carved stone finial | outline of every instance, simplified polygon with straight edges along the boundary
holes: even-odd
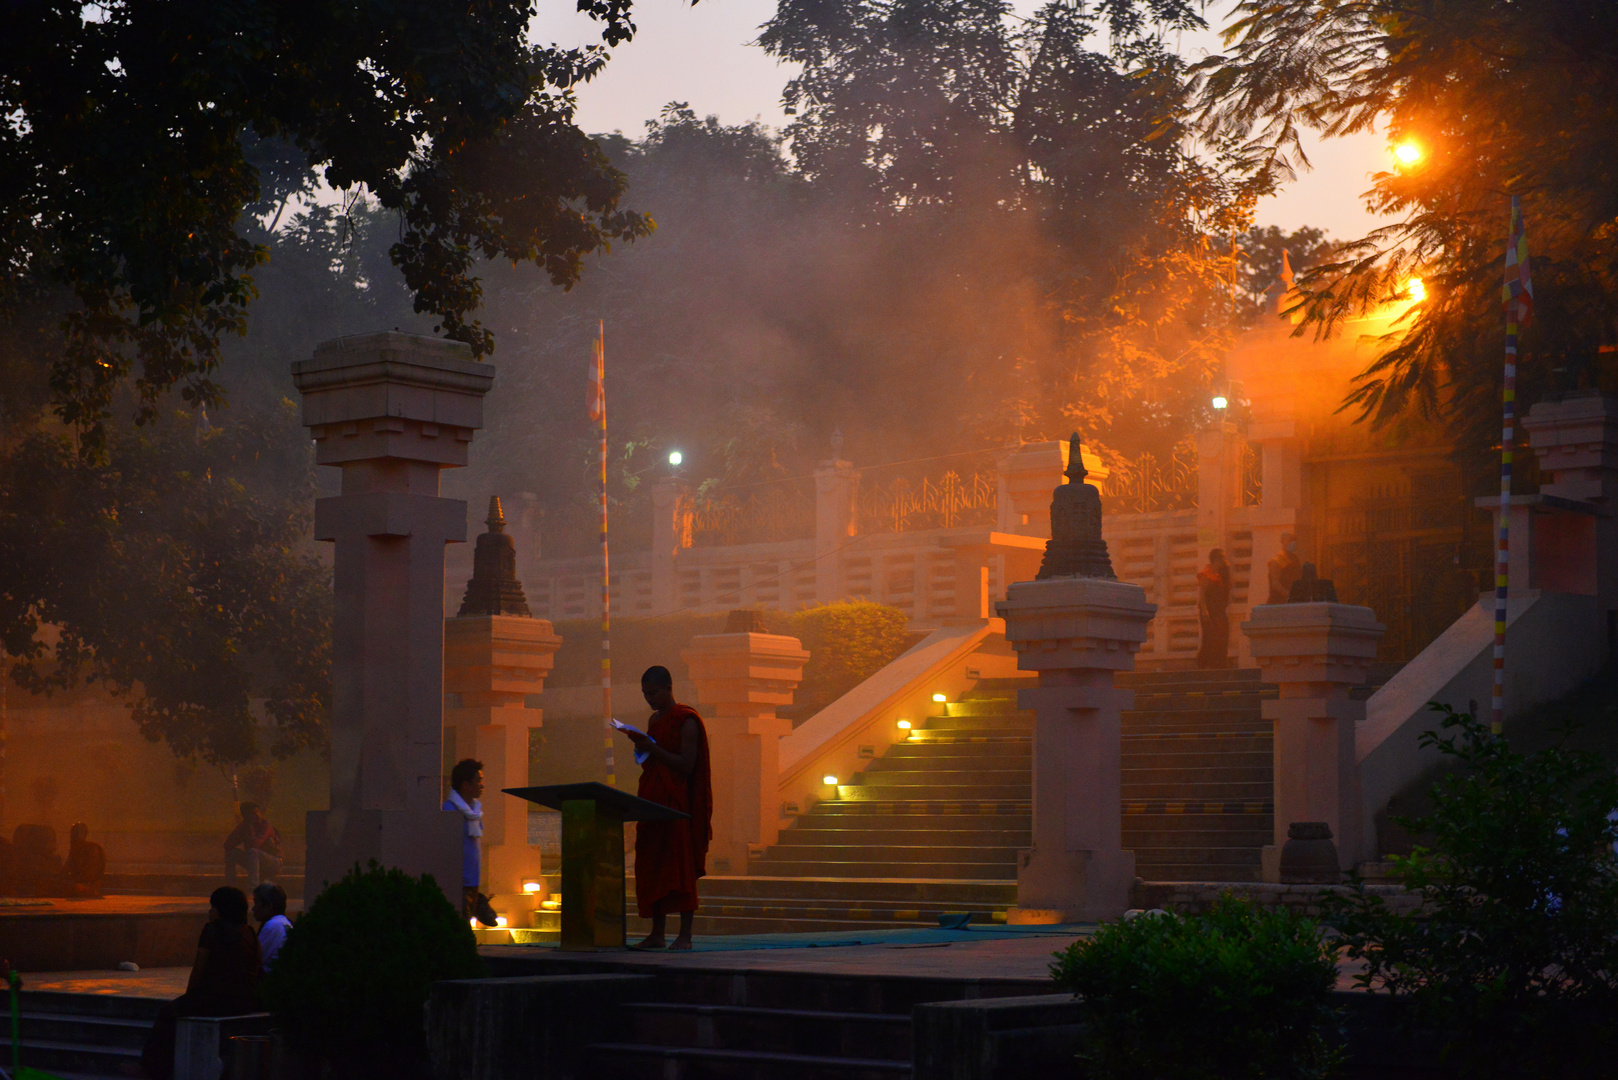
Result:
[[[1051,535],[1036,580],[1067,576],[1090,577],[1116,580],[1107,547],[1101,533],[1101,506],[1098,488],[1084,482],[1087,471],[1083,464],[1080,436],[1075,432],[1070,439],[1069,458],[1066,474],[1070,482],[1055,488],[1051,505]]]
[[[522,587],[516,575],[516,553],[513,539],[504,533],[505,521],[499,496],[491,496],[487,524],[489,531],[477,537],[474,553],[474,569],[457,616],[504,615],[532,617]]]

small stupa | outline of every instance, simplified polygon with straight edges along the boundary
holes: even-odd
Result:
[[[1070,482],[1055,488],[1051,505],[1051,533],[1036,580],[1073,576],[1116,580],[1106,543],[1102,536],[1102,514],[1099,491],[1096,487],[1084,482],[1087,472],[1083,464],[1080,437],[1075,431],[1070,438],[1069,459],[1065,474]]]
[[[499,496],[491,496],[487,521],[488,531],[477,537],[474,552],[472,577],[468,582],[458,617],[489,615],[532,617],[521,585],[516,575],[516,551],[512,538],[504,533],[505,521]]]

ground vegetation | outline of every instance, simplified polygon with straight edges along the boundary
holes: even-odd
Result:
[[[1057,987],[1080,996],[1086,1021],[1083,1049],[1084,1076],[1101,1080],[1229,1080],[1233,1078],[1314,1078],[1335,1075],[1341,1063],[1337,1018],[1328,1000],[1336,979],[1336,954],[1316,923],[1289,909],[1265,910],[1226,893],[1205,914],[1185,916],[1157,911],[1102,926],[1058,955],[1051,971]]]
[[[1411,914],[1394,913],[1377,897],[1359,889],[1330,903],[1327,919],[1342,931],[1346,954],[1366,965],[1358,980],[1410,1003],[1413,1021],[1439,1034],[1446,1059],[1462,1076],[1591,1078],[1609,1074],[1618,1043],[1618,908],[1618,779],[1598,752],[1554,743],[1526,753],[1469,714],[1436,705],[1441,725],[1423,736],[1423,745],[1438,749],[1455,768],[1439,779],[1430,797],[1430,813],[1399,822],[1418,841],[1411,855],[1394,857],[1395,879],[1421,896],[1422,906]]]

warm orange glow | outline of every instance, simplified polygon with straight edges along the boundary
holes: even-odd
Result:
[[[1406,294],[1411,301],[1418,303],[1426,300],[1426,291],[1422,280],[1418,277],[1411,277],[1406,283]]]
[[[1407,141],[1398,145],[1393,152],[1395,157],[1400,164],[1408,166],[1419,162],[1424,155],[1420,146],[1413,142]]]

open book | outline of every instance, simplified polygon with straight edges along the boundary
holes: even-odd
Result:
[[[639,729],[621,722],[614,717],[610,721],[613,728],[623,732],[641,735],[647,735]],[[636,749],[633,755],[637,764],[643,764],[649,756],[648,752]]]

